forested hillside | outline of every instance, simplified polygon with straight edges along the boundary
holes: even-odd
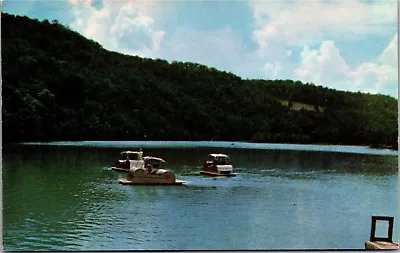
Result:
[[[195,63],[175,62],[170,63],[160,59],[155,60],[125,55],[105,50],[97,43],[87,39],[55,21],[41,21],[2,13],[2,99],[3,141],[108,140],[199,140],[343,144],[394,145],[397,140],[397,100],[388,96],[337,91],[319,86],[286,80],[245,80],[233,74]]]

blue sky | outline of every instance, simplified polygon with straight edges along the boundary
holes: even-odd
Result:
[[[200,63],[233,73],[246,79],[293,79],[341,90],[368,92],[374,94],[378,93],[398,97],[398,53],[397,0],[298,0],[257,0],[253,1],[233,0],[86,0],[4,0],[2,10],[8,13],[27,16],[32,18],[53,20],[54,19],[89,38],[99,42],[106,49],[139,56],[165,59],[169,61],[187,61]]]

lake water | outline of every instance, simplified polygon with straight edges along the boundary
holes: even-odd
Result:
[[[53,251],[82,250],[256,250],[327,249],[363,249],[365,241],[369,239],[371,215],[395,216],[394,240],[398,240],[398,181],[398,151],[378,150],[366,147],[236,143],[224,142],[60,142],[55,143],[34,143],[3,147],[3,244],[5,250],[49,250]],[[123,186],[117,180],[126,177],[126,172],[112,172],[110,168],[123,150],[134,150],[142,147],[146,155],[158,156],[167,160],[167,168],[175,172],[178,178],[188,182],[183,186]],[[199,169],[207,154],[216,152],[229,154],[237,176],[233,178],[215,178],[199,175]],[[378,227],[378,235],[385,229]]]

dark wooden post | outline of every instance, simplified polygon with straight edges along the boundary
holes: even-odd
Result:
[[[392,243],[393,229],[394,217],[378,216],[372,216],[371,223],[371,227],[370,240],[371,242],[376,241],[384,241]],[[387,237],[377,237],[375,236],[376,228],[376,223],[378,220],[381,221],[388,221],[388,230]]]

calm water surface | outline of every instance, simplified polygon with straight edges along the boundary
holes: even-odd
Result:
[[[31,144],[3,147],[3,244],[5,250],[173,250],[330,249],[363,249],[363,244],[369,237],[371,215],[395,216],[394,239],[398,240],[398,151],[378,150],[360,147],[202,142],[193,143],[183,142],[77,142],[69,143]],[[159,156],[168,161],[167,168],[175,172],[178,178],[188,181],[185,186],[126,186],[118,184],[118,179],[126,177],[126,173],[110,171],[110,167],[119,156],[121,150],[143,148],[146,155]],[[199,169],[206,155],[213,152],[230,154],[235,170],[239,174],[234,178],[213,178],[199,175]],[[378,234],[384,231],[378,227]]]

